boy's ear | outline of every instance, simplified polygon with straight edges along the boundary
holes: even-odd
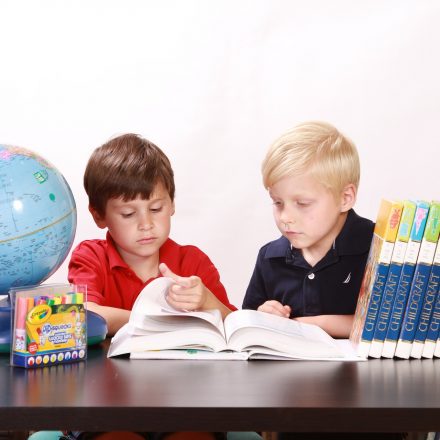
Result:
[[[175,211],[175,205],[174,201],[172,201],[171,214],[171,216],[174,215]]]
[[[100,228],[103,229],[106,227],[106,223],[104,218],[102,218],[95,208],[90,205],[89,204],[88,208],[94,220],[96,225]]]
[[[350,210],[354,205],[356,200],[357,190],[357,189],[354,184],[349,184],[344,187],[344,188],[341,195],[341,212],[346,212]]]

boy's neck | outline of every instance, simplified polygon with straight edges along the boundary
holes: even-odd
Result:
[[[156,278],[160,275],[159,268],[159,254],[155,260],[150,259],[146,261],[141,265],[137,268],[132,268],[136,274],[144,283],[152,278]]]
[[[334,245],[336,239],[340,233],[345,223],[348,213],[349,212],[344,212],[339,215],[338,220],[334,227],[329,234],[324,237],[321,241],[314,246],[306,249],[302,249],[302,254],[304,258],[311,267],[313,267],[320,261],[321,261],[328,252]]]
[[[159,270],[159,255],[158,253],[141,260],[131,261],[125,261],[129,266],[135,273],[144,283],[150,279],[158,277],[160,273]]]

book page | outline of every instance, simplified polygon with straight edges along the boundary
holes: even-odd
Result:
[[[176,331],[164,332],[157,332],[144,335],[133,335],[129,325],[124,325],[117,333],[111,342],[107,356],[109,357],[123,354],[147,351],[178,349],[200,349],[217,352],[227,349],[225,340],[221,334],[212,328],[206,329],[200,328],[184,329]]]
[[[343,358],[344,354],[335,342],[333,338],[318,326],[304,323],[266,313],[253,310],[242,310],[229,314],[225,321],[225,328],[229,349],[240,351],[246,350],[253,351],[258,351],[263,347],[265,352],[268,349],[283,353],[288,356],[300,358]]]
[[[196,329],[199,328],[203,328],[213,330],[217,332],[223,336],[223,326],[220,330],[210,322],[199,317],[190,316],[186,316],[182,314],[176,315],[161,315],[143,316],[141,325],[132,325],[132,334],[138,335],[154,333],[154,332],[173,331],[192,328]]]
[[[277,353],[272,350],[266,349],[262,347],[254,351],[249,351],[249,360],[307,360],[330,361],[367,361],[367,358],[357,356],[356,352],[349,339],[339,339],[334,341],[343,354],[343,357],[335,357],[315,356],[309,357],[305,355],[301,355],[301,357],[296,357],[282,353]]]
[[[135,352],[130,355],[130,359],[154,359],[158,360],[163,359],[198,360],[248,360],[248,352],[239,352],[225,351],[215,352],[197,349],[181,349],[179,350],[169,350],[151,351]]]
[[[185,311],[177,310],[167,303],[166,296],[169,288],[174,282],[171,278],[161,277],[154,280],[143,289],[136,300],[131,313],[129,321],[132,327],[150,331],[172,331],[187,325],[197,326],[197,322],[203,320],[218,330],[224,338],[224,328],[221,314],[219,310],[195,311]],[[204,323],[200,322],[200,326],[204,327]]]

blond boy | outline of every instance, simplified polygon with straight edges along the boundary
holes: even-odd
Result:
[[[312,121],[298,125],[277,139],[269,149],[262,165],[263,182],[273,202],[273,213],[276,224],[282,235],[280,238],[267,244],[260,249],[254,271],[243,302],[243,308],[254,309],[305,322],[316,324],[335,337],[348,337],[351,328],[358,295],[371,241],[374,223],[357,215],[353,210],[359,185],[360,169],[358,153],[353,143],[330,124]]]

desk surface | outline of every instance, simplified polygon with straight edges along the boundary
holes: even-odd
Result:
[[[8,355],[0,355],[0,429],[43,429],[68,427],[81,430],[183,431],[187,430],[236,431],[433,431],[440,431],[440,360],[371,360],[365,362],[273,361],[161,361],[130,360],[126,358],[106,358],[107,340],[103,345],[89,349],[88,360],[80,363],[30,370],[10,367]]]

